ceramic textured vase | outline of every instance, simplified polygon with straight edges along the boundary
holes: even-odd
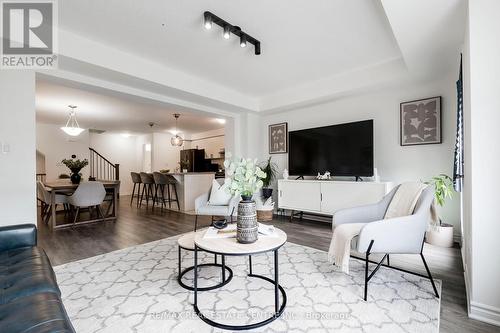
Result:
[[[256,209],[256,203],[250,198],[243,198],[244,200],[240,201],[238,206],[237,229],[237,242],[246,244],[253,243],[258,240],[258,227]]]

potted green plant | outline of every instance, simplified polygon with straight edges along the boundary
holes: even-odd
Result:
[[[261,181],[263,181],[262,196],[266,199],[267,199],[272,196],[273,189],[271,188],[270,187],[272,183],[276,178],[278,170],[278,169],[277,165],[273,162],[271,160],[272,157],[270,156],[267,161],[262,164],[261,163],[261,167],[262,171],[266,173],[266,177]]]
[[[87,159],[81,160],[73,158],[71,159],[63,159],[61,162],[71,170],[71,175],[70,179],[73,184],[79,184],[81,180],[81,176],[80,172],[84,167],[88,165],[88,161]]]
[[[453,225],[441,222],[443,221],[439,217],[439,222],[432,224],[426,234],[426,242],[433,245],[444,247],[453,247]],[[434,187],[435,193],[435,199],[437,204],[442,207],[444,206],[447,199],[452,199],[454,190],[452,179],[447,175],[441,174],[438,176],[432,177],[432,179],[425,183]]]
[[[237,241],[241,243],[254,243],[258,238],[258,226],[256,212],[256,203],[252,198],[254,193],[261,189],[263,185],[263,181],[266,177],[266,173],[262,171],[258,165],[256,160],[241,158],[230,159],[230,153],[224,163],[227,179],[226,177],[227,190],[233,195],[240,195],[242,199],[239,203],[238,207],[237,228]]]
[[[184,159],[186,160],[181,160],[179,163],[181,172],[183,173],[187,173],[190,166],[190,164],[189,159]]]

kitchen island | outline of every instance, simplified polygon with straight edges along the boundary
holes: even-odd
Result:
[[[190,172],[186,173],[167,173],[175,178],[177,182],[176,186],[179,199],[180,212],[189,212],[195,210],[195,199],[202,194],[208,193],[211,188],[213,179],[215,179],[215,172]],[[177,209],[175,203],[172,204],[172,209]]]

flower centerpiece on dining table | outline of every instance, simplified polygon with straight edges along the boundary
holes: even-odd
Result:
[[[84,167],[88,165],[88,160],[86,159],[81,160],[79,159],[72,158],[70,159],[64,159],[63,158],[62,163],[71,170],[71,175],[70,179],[73,184],[79,184],[81,180],[81,176],[80,172]]]
[[[256,203],[252,198],[253,194],[261,189],[263,185],[263,180],[267,175],[257,164],[257,159],[232,158],[228,152],[227,157],[224,163],[226,176],[226,182],[228,190],[232,195],[240,195],[242,199],[239,203],[238,207],[237,228],[237,241],[241,243],[254,243],[258,238],[258,226],[256,212]]]

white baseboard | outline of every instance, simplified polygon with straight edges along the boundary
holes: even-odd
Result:
[[[485,322],[491,324],[495,325],[500,326],[500,308],[498,308],[483,304],[472,301],[470,302],[469,313],[470,318]]]

